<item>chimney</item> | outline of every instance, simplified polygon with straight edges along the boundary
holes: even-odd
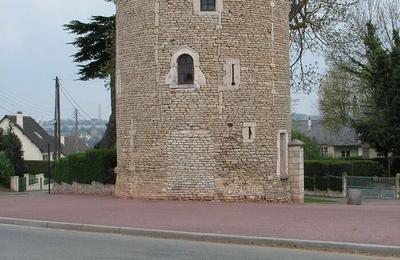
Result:
[[[310,116],[308,119],[308,130],[311,131],[312,127],[312,123],[311,118]]]
[[[19,111],[18,111],[16,115],[16,124],[20,126],[22,129],[23,127],[23,113]]]

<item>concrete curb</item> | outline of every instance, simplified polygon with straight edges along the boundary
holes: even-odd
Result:
[[[116,234],[157,238],[182,240],[206,242],[245,245],[292,248],[313,250],[330,251],[372,255],[390,257],[400,257],[400,246],[373,245],[371,244],[346,243],[295,239],[288,239],[261,237],[241,236],[203,233],[159,230],[135,228],[120,227],[96,225],[45,221],[10,218],[4,218],[0,217],[0,224],[56,229],[76,231]]]

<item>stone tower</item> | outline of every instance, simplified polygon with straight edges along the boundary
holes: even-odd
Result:
[[[251,200],[288,201],[290,197],[290,184],[288,178],[288,135],[290,130],[289,47],[288,0],[117,0],[117,120],[118,158],[116,196],[151,199]]]

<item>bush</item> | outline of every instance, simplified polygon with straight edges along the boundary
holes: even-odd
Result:
[[[328,160],[306,160],[304,166],[304,172],[305,176],[311,176],[309,177],[318,176],[325,176],[329,175],[334,176],[342,176],[343,171],[344,172],[349,173],[347,174],[352,173],[353,169],[353,165],[350,161]]]
[[[305,160],[304,171],[305,176],[313,177],[314,176],[335,176],[340,177],[344,172],[351,176],[384,176],[385,172],[384,168],[376,162],[371,160],[357,160],[353,161],[347,160],[339,160],[332,159],[328,160]]]
[[[398,158],[394,157],[396,158],[392,158],[391,165],[391,176],[395,176],[397,174],[395,173],[400,173],[400,158],[396,157]],[[388,158],[375,158],[371,160],[378,162],[386,171],[387,173],[388,163]]]
[[[304,158],[307,160],[315,159],[319,159],[322,157],[321,154],[321,147],[314,138],[309,137],[305,135],[299,131],[293,129],[291,133],[292,140],[297,139],[303,142],[304,144]]]
[[[31,175],[42,174],[47,174],[48,168],[48,161],[25,161],[26,173],[33,174]]]
[[[53,180],[57,183],[65,182],[66,183],[72,184],[73,181],[72,174],[69,173],[68,162],[68,158],[60,158],[62,159],[52,162],[52,167],[51,165],[52,171],[52,176]]]
[[[353,165],[353,171],[352,175],[355,176],[365,176],[369,177],[374,176],[385,176],[386,172],[383,166],[376,162],[371,160],[355,160],[357,161],[352,161]]]
[[[116,167],[117,161],[116,149],[96,149],[94,150],[89,150],[84,153],[74,154],[56,161],[52,163],[53,180],[58,183],[64,182],[69,183],[75,182],[89,184],[93,181],[100,182],[104,184],[115,184],[115,179],[114,168]]]
[[[0,152],[0,185],[2,185],[6,187],[9,187],[10,183],[10,177],[14,175],[15,175],[15,173],[12,165],[10,160],[8,158],[4,152]]]

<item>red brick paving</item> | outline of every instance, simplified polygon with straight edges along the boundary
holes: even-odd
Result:
[[[127,200],[110,197],[83,196],[73,195],[51,195],[34,193],[21,195],[0,195],[0,217],[6,217],[77,223],[169,230],[213,233],[237,235],[317,240],[390,245],[400,246],[400,201],[373,202],[363,206],[331,205],[302,205],[251,203],[232,203],[175,201],[151,201]]]

